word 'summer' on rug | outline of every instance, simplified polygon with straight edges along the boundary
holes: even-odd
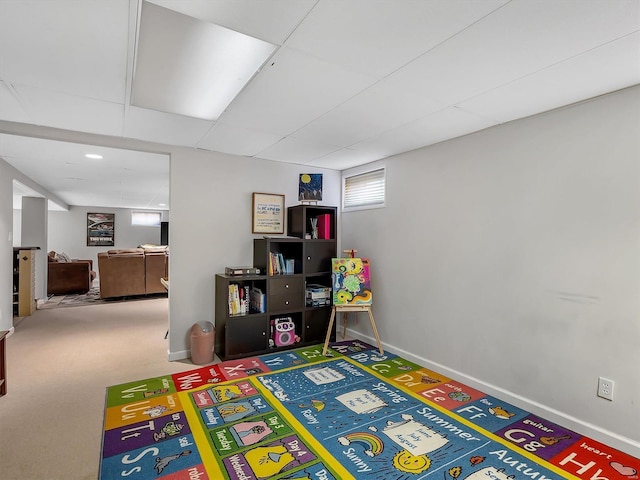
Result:
[[[108,387],[100,471],[100,479],[258,480],[263,479],[315,480],[409,480],[427,478],[454,480],[558,479],[563,478],[630,480],[639,478],[640,460],[541,418],[393,354],[380,355],[374,347],[358,341],[332,343],[329,357],[321,356],[321,345],[220,363],[181,373]]]

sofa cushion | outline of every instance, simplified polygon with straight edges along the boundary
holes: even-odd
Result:
[[[109,250],[106,252],[109,256],[116,255],[144,255],[144,250],[140,248],[130,248],[128,249],[115,249]]]
[[[137,247],[144,249],[145,253],[160,253],[167,252],[168,250],[168,246],[155,245],[151,244],[142,244]]]
[[[55,253],[55,260],[58,262],[63,263],[67,263],[72,261],[68,254],[64,253],[65,252]]]

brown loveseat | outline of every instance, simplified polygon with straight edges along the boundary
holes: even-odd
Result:
[[[92,260],[74,260],[62,261],[57,257],[55,252],[48,253],[47,280],[47,294],[52,295],[81,294],[88,292],[96,275],[92,268],[93,264]]]
[[[153,248],[140,248],[113,250],[98,253],[98,267],[100,283],[100,298],[110,298],[143,295],[167,292],[159,279],[168,277],[168,252],[166,247],[157,247]]]

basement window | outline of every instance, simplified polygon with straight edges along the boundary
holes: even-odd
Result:
[[[385,207],[385,180],[386,172],[384,167],[379,169],[344,177],[343,180],[343,211],[371,208]]]
[[[132,226],[161,226],[162,212],[147,211],[132,211]]]

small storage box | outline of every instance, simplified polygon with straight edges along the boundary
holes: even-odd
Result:
[[[317,284],[308,284],[306,288],[306,306],[316,307],[323,306],[331,306],[331,289],[332,288]]]

